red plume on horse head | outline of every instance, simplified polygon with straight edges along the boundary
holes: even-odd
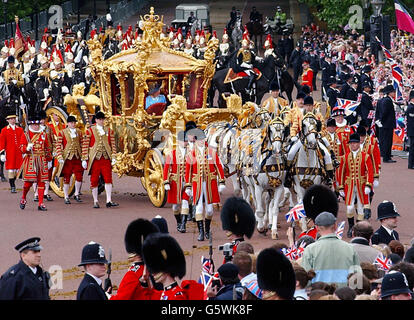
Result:
[[[270,34],[268,34],[263,47],[264,49],[273,48],[273,43],[272,38]]]

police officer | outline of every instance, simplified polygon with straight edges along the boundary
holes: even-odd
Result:
[[[377,208],[378,220],[380,221],[381,225],[379,229],[375,231],[371,238],[371,244],[384,244],[388,245],[390,241],[395,240],[399,240],[399,236],[398,232],[394,230],[397,226],[397,221],[400,214],[397,212],[395,204],[392,202],[386,200],[379,204]]]
[[[77,300],[108,300],[107,294],[112,288],[108,288],[106,293],[102,287],[102,277],[104,277],[106,273],[106,268],[105,266],[108,262],[105,257],[104,248],[98,243],[91,241],[82,249],[81,262],[78,266],[84,266],[85,275],[77,291]]]
[[[409,150],[408,165],[408,169],[414,169],[414,91],[410,91],[409,100],[406,111],[407,127],[407,135],[409,138]]]
[[[374,110],[373,104],[372,102],[373,100],[370,94],[371,94],[372,90],[372,87],[369,81],[364,81],[361,86],[362,88],[362,94],[361,101],[359,107],[361,115],[361,118],[366,122],[368,127],[370,127],[372,119],[368,119],[368,116],[371,110]]]
[[[378,125],[380,133],[379,138],[380,151],[383,158],[383,162],[388,163],[393,163],[397,161],[391,159],[391,153],[394,129],[396,128],[396,118],[393,100],[395,97],[395,90],[393,85],[388,85],[382,90],[385,96],[377,107],[376,124]]]
[[[357,93],[358,87],[358,79],[355,75],[351,80],[350,87],[346,92],[345,99],[355,101],[359,100],[358,99],[358,91]],[[360,112],[359,108],[361,108],[358,106],[355,111],[351,112],[353,113],[349,115],[346,118],[349,125],[353,125],[353,124],[357,123],[357,117]]]
[[[0,279],[0,300],[49,300],[49,283],[50,275],[40,267],[41,258],[40,251],[44,248],[39,244],[40,238],[36,237],[32,237],[22,242],[15,246],[15,248],[19,253],[21,259],[19,263],[13,266],[4,273]]]
[[[340,92],[337,88],[338,82],[336,78],[332,76],[331,76],[328,81],[327,84],[328,88],[326,94],[328,99],[327,104],[328,102],[329,108],[327,105],[327,114],[329,118],[331,111],[335,106],[337,102],[337,98],[338,98]],[[328,112],[329,110],[329,114]]]
[[[326,95],[329,88],[329,86],[328,82],[331,82],[332,77],[334,80],[336,76],[336,67],[335,63],[332,62],[332,58],[331,54],[327,53],[321,60],[321,64],[322,76],[321,81],[322,79],[322,89],[321,87],[322,97]],[[333,107],[332,105],[329,106]]]
[[[298,83],[298,79],[301,74],[302,70],[302,62],[303,64],[302,52],[299,41],[291,54],[289,60],[289,65],[291,65],[293,69],[293,74],[294,72],[293,78],[296,88],[300,88],[299,84]]]

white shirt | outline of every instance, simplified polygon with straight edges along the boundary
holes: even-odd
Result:
[[[93,278],[98,284],[99,285],[103,284],[102,283],[102,280],[99,278],[89,273],[85,273],[87,274]]]
[[[383,225],[382,226],[390,235],[391,236],[395,239],[394,235],[393,234],[393,230],[388,228]]]
[[[71,138],[75,138],[77,136],[76,131],[76,127],[75,129],[69,128],[70,132],[70,134]]]
[[[37,271],[37,267],[34,267],[28,266],[35,275]]]
[[[354,160],[356,158],[358,153],[360,152],[358,151],[352,151],[353,157]]]
[[[11,130],[15,130],[16,126],[16,125],[9,124],[9,126],[13,129]]]
[[[97,130],[100,135],[105,135],[105,132],[102,126],[98,125],[96,125]]]
[[[179,146],[179,150],[180,150],[182,156],[185,156],[186,150],[184,147]]]

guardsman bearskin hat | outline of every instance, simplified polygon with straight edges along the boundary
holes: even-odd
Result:
[[[246,235],[249,239],[252,236],[255,228],[255,216],[253,211],[251,207],[244,199],[237,197],[231,197],[226,200],[223,206],[221,211],[221,215],[222,229],[231,232],[236,235]]]
[[[159,232],[158,227],[148,220],[140,218],[131,222],[127,227],[124,239],[125,247],[127,252],[131,255],[141,255],[142,251],[142,246],[144,241],[148,234],[152,233]]]
[[[161,233],[153,233],[148,235],[144,242],[142,251],[144,262],[150,273],[154,274],[162,272],[167,273],[172,277],[177,277],[181,279],[186,275],[186,263],[183,251],[175,238],[167,234]]]
[[[282,252],[273,248],[268,248],[261,251],[258,256],[256,270],[258,283],[261,290],[271,291],[276,293],[281,299],[292,300],[293,298],[296,286],[296,279],[292,264],[285,256]]]
[[[303,199],[303,204],[306,214],[306,216],[314,221],[319,213],[326,211],[331,212],[336,218],[338,211],[338,205],[337,198],[335,194],[331,189],[326,186],[320,184],[316,184],[308,188],[305,193]]]

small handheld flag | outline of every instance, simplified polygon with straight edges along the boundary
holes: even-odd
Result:
[[[307,216],[306,215],[302,202],[300,202],[295,206],[285,215],[287,222],[291,222],[296,221]]]

